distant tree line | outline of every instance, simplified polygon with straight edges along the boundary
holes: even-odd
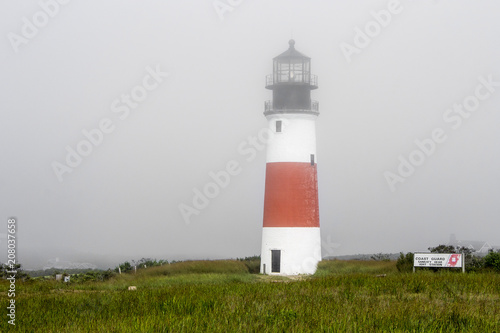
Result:
[[[452,245],[442,245],[442,244],[435,247],[429,247],[428,250],[432,253],[460,253],[464,254],[465,266],[467,271],[473,271],[477,272],[482,271],[494,271],[500,273],[500,250],[496,251],[491,251],[484,257],[476,255],[474,250],[466,247],[456,247]],[[405,254],[401,252],[396,264],[397,269],[401,272],[409,272],[413,270],[414,257],[414,253],[409,252]],[[436,271],[439,269],[435,268],[419,268],[422,269],[426,269]]]
[[[387,254],[380,253],[376,254],[373,254],[370,258],[371,260],[380,261],[390,261],[390,254]]]
[[[159,266],[170,263],[166,260],[159,260],[148,258],[143,258],[137,261],[133,260],[130,261],[132,262],[126,261],[118,265],[114,270],[117,273],[121,272],[122,273],[126,273],[130,272],[135,269],[142,269],[150,267]],[[174,263],[175,261],[171,262]]]
[[[102,270],[95,270],[89,271],[82,273],[76,274],[71,276],[71,282],[82,283],[80,282],[95,281],[104,281],[108,280],[114,276],[115,276],[115,273],[110,269],[104,271]]]

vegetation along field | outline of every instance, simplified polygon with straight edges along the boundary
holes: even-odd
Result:
[[[8,325],[6,314],[8,281],[2,280],[1,308],[3,312],[0,331],[41,332],[310,332],[500,332],[500,274],[493,272],[475,272],[463,274],[458,271],[419,271],[414,274],[398,272],[395,261],[322,261],[315,276],[290,278],[267,276],[249,273],[256,268],[243,260],[181,262],[143,269],[133,272],[116,274],[103,281],[94,281],[76,276],[68,283],[47,279],[31,279],[16,282],[16,326]],[[136,286],[136,290],[128,290],[128,286]]]

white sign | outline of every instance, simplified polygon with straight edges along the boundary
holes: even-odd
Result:
[[[462,254],[451,254],[429,253],[414,253],[414,267],[451,267],[462,268]]]

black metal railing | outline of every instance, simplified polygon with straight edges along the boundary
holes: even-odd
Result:
[[[317,101],[312,100],[308,109],[294,109],[280,108],[275,109],[273,106],[273,102],[272,100],[268,100],[266,101],[265,102],[265,112],[287,112],[287,111],[292,113],[295,112],[305,112],[309,111],[315,113],[319,113],[319,102]]]

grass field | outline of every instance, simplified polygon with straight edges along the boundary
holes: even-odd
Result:
[[[16,332],[223,332],[308,332],[500,332],[500,273],[464,274],[446,271],[403,274],[396,271],[395,262],[358,261],[331,261],[321,262],[316,275],[311,277],[288,278],[249,274],[246,266],[241,261],[215,261],[211,262],[184,262],[141,270],[136,274],[123,274],[105,282],[63,283],[52,280],[44,281],[18,282],[16,288]],[[1,306],[4,312],[0,326],[1,333],[13,329],[7,322],[7,283],[2,281]],[[137,291],[128,291],[127,286],[137,286]]]

